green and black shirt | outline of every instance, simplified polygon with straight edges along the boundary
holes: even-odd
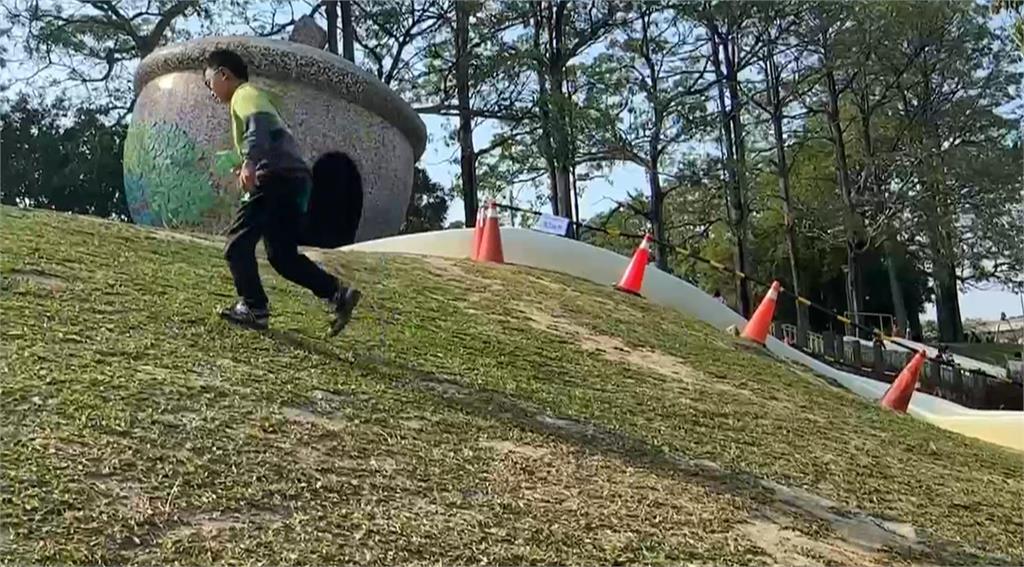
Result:
[[[301,176],[308,179],[309,169],[293,136],[282,118],[278,109],[267,94],[246,82],[237,88],[230,101],[233,140],[240,159],[252,161],[258,173]],[[304,195],[299,196],[303,210],[307,208],[309,193],[308,187]]]

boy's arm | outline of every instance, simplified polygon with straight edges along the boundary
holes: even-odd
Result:
[[[237,93],[232,99],[232,109],[235,119],[239,121],[235,140],[241,159],[250,162],[255,166],[269,157],[269,153],[271,145],[271,133],[282,125],[276,110],[265,96],[254,89],[248,88]]]
[[[271,133],[277,126],[278,122],[275,115],[264,113],[255,113],[248,116],[244,122],[245,128],[242,136],[241,153],[245,160],[257,164],[269,157],[271,142]]]

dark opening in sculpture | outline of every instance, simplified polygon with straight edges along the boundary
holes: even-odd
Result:
[[[353,243],[361,220],[363,207],[363,190],[361,176],[355,163],[349,156],[341,152],[328,152],[317,159],[312,168],[313,188],[310,200],[305,233],[303,240],[303,245],[327,248],[333,248]]]

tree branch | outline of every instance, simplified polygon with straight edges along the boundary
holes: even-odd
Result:
[[[164,13],[154,26],[146,38],[146,47],[139,52],[140,57],[144,57],[157,48],[163,37],[163,35],[176,18],[184,14],[191,8],[198,8],[199,4],[198,0],[183,0],[176,3],[169,8]]]

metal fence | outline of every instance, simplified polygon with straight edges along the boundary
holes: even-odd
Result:
[[[869,344],[857,338],[829,332],[820,333],[808,332],[805,337],[800,337],[797,327],[787,322],[772,326],[772,332],[776,337],[822,361],[850,372],[890,384],[914,354],[903,350],[886,349],[879,340]],[[926,362],[919,377],[918,390],[975,409],[1024,410],[1024,385],[1019,381],[996,377],[980,371],[963,368],[956,364],[931,359]]]

